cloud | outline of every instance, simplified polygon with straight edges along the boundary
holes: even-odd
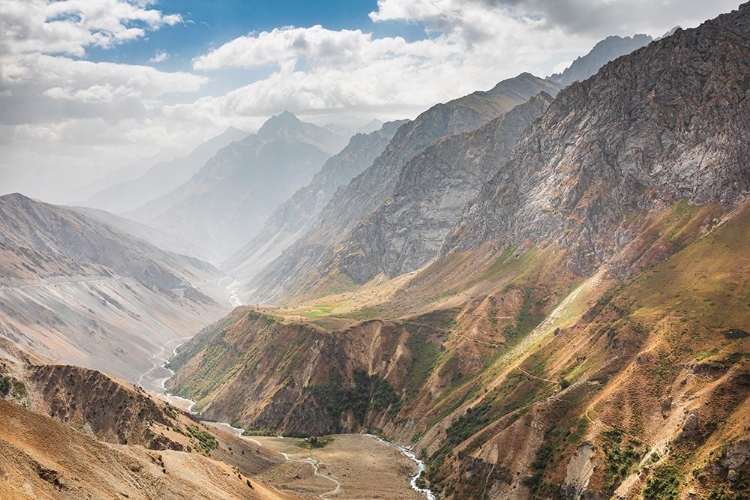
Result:
[[[64,54],[79,57],[85,56],[87,47],[94,46],[106,48],[145,36],[148,31],[156,30],[165,25],[174,25],[182,22],[182,17],[178,14],[163,15],[160,11],[147,7],[153,2],[117,0],[6,0],[0,3],[0,54]]]
[[[271,68],[270,75],[220,96],[201,99],[192,105],[196,113],[238,117],[264,116],[288,109],[300,114],[346,113],[376,114],[381,118],[399,118],[413,115],[436,103],[452,99],[479,89],[491,88],[499,81],[526,71],[542,75],[562,59],[569,60],[587,50],[596,41],[569,35],[566,44],[559,44],[559,29],[536,34],[538,21],[511,18],[505,11],[496,9],[486,12],[477,8],[474,12],[466,12],[463,22],[472,24],[472,28],[448,29],[419,40],[408,41],[400,37],[376,37],[360,30],[330,30],[318,25],[307,28],[285,27],[239,37],[194,59],[194,71],[216,71],[228,68]]]
[[[151,0],[2,0],[0,4],[0,110],[0,185],[13,190],[11,181],[38,194],[57,192],[63,186],[81,181],[73,172],[85,173],[88,169],[113,168],[148,149],[158,147],[158,140],[167,138],[166,124],[160,117],[160,96],[176,92],[197,92],[209,78],[185,72],[168,73],[146,66],[84,60],[88,49],[94,47],[108,49],[146,37],[150,32],[183,22],[180,14],[165,14],[153,8]],[[175,130],[186,131],[176,125]]]
[[[148,60],[149,63],[160,63],[164,62],[169,58],[169,54],[166,51],[162,50],[157,50],[157,51],[153,57]]]
[[[336,67],[358,65],[405,52],[409,45],[400,37],[393,38],[373,39],[372,35],[358,30],[328,30],[318,25],[308,28],[282,27],[271,31],[252,34],[235,39],[193,60],[194,70],[213,70],[225,67],[256,67],[271,64],[281,65],[289,61],[298,61],[302,59],[311,67],[332,66]]]
[[[737,0],[716,0],[710,3],[702,0],[615,0],[393,0],[378,0],[376,10],[369,15],[374,22],[394,21],[421,22],[434,29],[459,31],[468,37],[486,35],[486,24],[481,23],[482,15],[503,12],[509,17],[537,21],[546,29],[557,28],[568,34],[587,35],[602,37],[615,34],[630,35],[641,32],[660,35],[676,25],[693,26],[722,12],[727,12],[737,7]]]

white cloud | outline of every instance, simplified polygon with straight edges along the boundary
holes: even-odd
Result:
[[[90,47],[109,48],[146,37],[149,32],[183,22],[179,14],[165,14],[153,8],[151,0],[0,0],[0,132],[0,184],[4,189],[13,189],[12,184],[49,194],[80,179],[71,173],[112,168],[134,156],[158,147],[157,140],[166,138],[164,121],[159,121],[160,110],[159,97],[172,92],[195,92],[209,80],[205,77],[185,72],[168,73],[146,66],[82,60]]]
[[[173,25],[183,22],[179,14],[164,15],[159,11],[147,7],[152,2],[117,0],[4,0],[0,5],[0,54],[30,54],[34,53],[65,54],[80,57],[86,54],[86,47],[96,46],[105,48],[145,36],[148,30],[155,30],[165,25]]]
[[[235,39],[193,60],[193,68],[197,70],[213,70],[225,67],[255,67],[270,64],[282,64],[304,58],[308,66],[313,67],[329,66],[336,67],[360,65],[412,51],[420,44],[408,44],[400,37],[393,38],[373,39],[372,35],[358,30],[331,31],[318,25],[308,28],[283,27],[257,34],[252,34]]]
[[[676,25],[694,26],[703,21],[724,12],[728,12],[737,7],[737,0],[717,0],[710,2],[701,0],[607,0],[377,0],[377,10],[371,13],[370,18],[376,22],[393,21],[422,22],[435,29],[449,29],[461,31],[471,39],[472,33],[481,36],[486,34],[485,27],[476,24],[478,14],[502,11],[508,16],[517,19],[539,20],[545,28],[559,28],[569,34],[584,34],[600,37],[616,34],[627,35],[645,32],[655,36],[662,34]]]
[[[486,8],[464,11],[464,23],[472,23],[472,28],[448,29],[431,37],[409,42],[400,37],[377,38],[359,30],[329,30],[319,26],[307,28],[285,27],[239,37],[193,60],[193,69],[199,71],[213,71],[230,67],[256,68],[267,67],[276,69],[271,75],[221,96],[202,99],[192,105],[199,113],[212,113],[219,116],[266,116],[287,108],[300,114],[324,112],[356,112],[376,114],[383,118],[411,116],[437,102],[442,102],[477,90],[490,88],[500,80],[527,71],[542,75],[561,60],[584,52],[595,42],[587,38],[568,36],[566,44],[559,44],[560,30],[537,33],[539,21],[510,18],[504,10]]]
[[[157,50],[157,51],[153,57],[149,59],[148,63],[160,63],[164,62],[169,58],[169,54],[166,51],[162,50]]]

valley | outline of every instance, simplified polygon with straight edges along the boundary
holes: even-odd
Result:
[[[141,160],[101,169],[101,176],[60,192],[77,206],[54,205],[17,192],[0,195],[0,421],[0,498],[281,499],[744,500],[750,497],[750,172],[750,2],[691,27],[605,38],[564,64],[561,55],[594,35],[578,26],[548,28],[557,19],[535,2],[415,2],[383,0],[368,17],[372,24],[410,18],[411,27],[383,24],[383,33],[289,26],[248,33],[191,60],[196,73],[174,73],[168,91],[129,92],[131,120],[160,106],[162,119],[178,119],[186,147],[141,152]],[[409,46],[404,83],[449,39],[452,58],[502,57],[483,45],[492,33],[468,29],[470,11],[533,25],[539,33],[556,33],[537,63],[551,76],[537,77],[518,61],[482,90],[468,90],[446,74],[434,74],[429,87],[456,86],[420,108],[399,101],[408,84],[384,84],[385,72],[363,89],[344,89],[359,59],[373,58],[374,69],[393,62]],[[156,19],[156,2],[111,1],[136,13],[121,38],[98,42],[101,52],[158,29],[193,30],[197,22],[181,15]],[[121,90],[92,83],[85,93],[55,86],[43,98],[86,103],[82,117]],[[80,6],[40,1],[48,24],[90,19]],[[273,92],[252,85],[215,97],[229,76],[274,80]],[[118,136],[120,150],[178,132],[164,130],[153,137],[135,130]],[[312,84],[310,68],[334,72],[324,91]],[[87,52],[61,48],[41,61],[59,60]],[[197,100],[190,105],[177,98],[178,79]],[[79,60],[81,68],[112,68],[117,64]],[[0,79],[0,102],[15,96],[2,88],[16,73]],[[171,55],[159,50],[149,64],[165,64]],[[217,109],[243,118],[213,120]],[[64,126],[38,137],[64,137]],[[278,108],[292,94],[294,112]],[[618,0],[599,6],[612,16]],[[386,94],[394,99],[385,107],[373,105]],[[187,51],[166,64],[185,64]],[[214,73],[231,59],[231,72]],[[431,36],[412,41],[420,29]]]

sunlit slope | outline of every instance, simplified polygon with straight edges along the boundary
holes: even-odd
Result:
[[[490,248],[451,254],[419,272],[285,309],[268,309],[263,313],[241,308],[186,346],[173,363],[178,370],[174,383],[179,393],[196,398],[208,417],[229,419],[247,427],[305,434],[338,431],[376,431],[424,450],[433,487],[465,498],[482,493],[473,488],[487,484],[521,498],[580,481],[568,475],[568,459],[586,442],[602,447],[627,434],[638,441],[639,459],[655,448],[665,465],[672,464],[667,443],[676,439],[694,408],[701,422],[737,422],[744,418],[748,316],[747,256],[742,244],[750,233],[750,208],[743,207],[725,219],[719,206],[697,207],[681,202],[658,214],[635,214],[632,223],[641,225],[640,236],[615,257],[612,266],[585,280],[566,270],[563,250],[553,246],[540,249],[495,251]],[[743,428],[729,425],[701,427],[701,440],[692,441],[689,457],[676,464],[680,475],[714,447],[742,436]],[[589,490],[605,495],[621,484],[638,462],[631,456],[629,465],[613,476],[605,462],[582,461]],[[642,272],[619,285],[614,278],[622,265]],[[459,477],[470,469],[483,478],[474,484]],[[645,473],[630,489],[640,492],[646,483]]]

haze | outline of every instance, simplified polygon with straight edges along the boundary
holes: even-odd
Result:
[[[164,159],[183,153],[232,126],[252,133],[268,118],[288,109],[304,120],[320,125],[333,124],[349,133],[372,120],[411,118],[432,105],[482,89],[524,71],[543,76],[561,70],[605,36],[645,33],[657,38],[676,25],[688,28],[737,6],[735,1],[649,1],[545,2],[537,0],[409,0],[293,2],[101,0],[75,1],[5,0],[0,9],[0,194],[19,192],[45,201],[74,204],[85,200],[76,189],[136,161],[162,153]]]

